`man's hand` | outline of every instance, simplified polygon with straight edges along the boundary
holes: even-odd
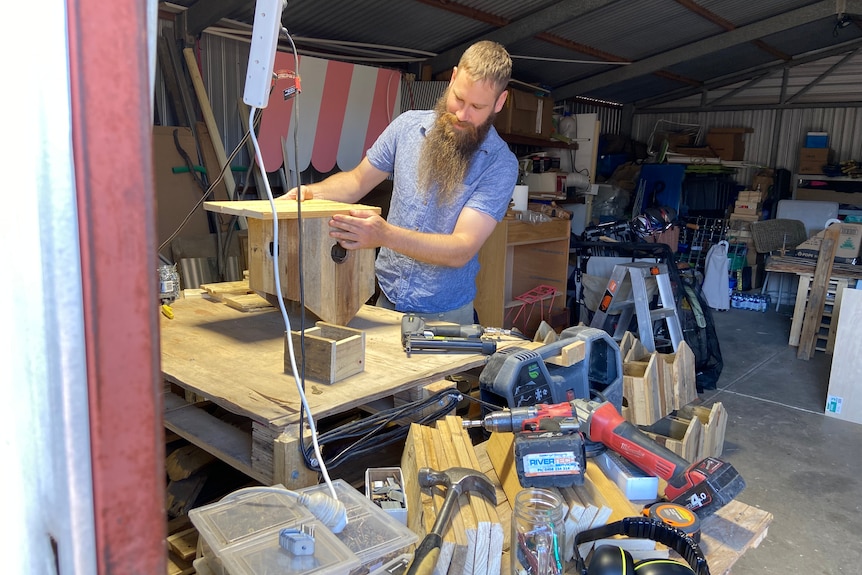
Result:
[[[302,193],[301,201],[312,199],[315,197],[314,193],[309,186],[300,186]],[[296,200],[297,196],[297,188],[292,188],[285,194],[275,199],[284,200]]]
[[[346,249],[350,250],[381,247],[391,226],[378,214],[369,210],[351,210],[349,214],[334,214],[329,223],[331,230],[329,236],[337,239],[339,244]]]

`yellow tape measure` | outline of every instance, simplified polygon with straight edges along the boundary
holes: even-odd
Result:
[[[644,515],[659,520],[668,525],[680,529],[697,542],[700,538],[700,521],[697,515],[689,509],[679,504],[668,502],[661,502],[652,505],[644,510]]]

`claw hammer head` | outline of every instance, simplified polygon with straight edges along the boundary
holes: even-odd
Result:
[[[496,493],[493,483],[482,473],[473,469],[457,467],[450,468],[444,471],[437,471],[427,467],[419,469],[418,480],[420,487],[429,488],[437,485],[446,487],[447,492],[452,491],[458,495],[466,493],[478,493],[496,506]]]

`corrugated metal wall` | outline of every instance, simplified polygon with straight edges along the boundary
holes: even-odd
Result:
[[[596,114],[601,126],[600,129],[602,134],[619,134],[621,130],[622,106],[606,105],[581,99],[570,99],[558,102],[555,108],[555,112],[562,114],[568,112],[573,115],[578,114]]]
[[[712,127],[751,127],[755,132],[745,135],[745,162],[766,167],[787,169],[794,173],[798,166],[798,149],[804,145],[805,136],[808,131],[823,131],[829,133],[829,145],[834,150],[836,161],[862,158],[862,108],[807,108],[776,110],[759,110],[692,113],[636,114],[633,119],[632,138],[646,143],[658,120],[702,125],[704,134]],[[756,167],[738,170],[736,179],[738,183],[744,184],[750,181]]]

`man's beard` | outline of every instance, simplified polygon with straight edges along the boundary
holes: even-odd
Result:
[[[493,111],[483,124],[477,127],[467,122],[459,122],[455,115],[446,111],[446,94],[438,100],[434,110],[437,115],[434,125],[427,133],[418,168],[419,186],[428,195],[436,187],[439,206],[450,204],[455,198],[460,187],[463,183],[473,156],[486,136],[495,118]]]

